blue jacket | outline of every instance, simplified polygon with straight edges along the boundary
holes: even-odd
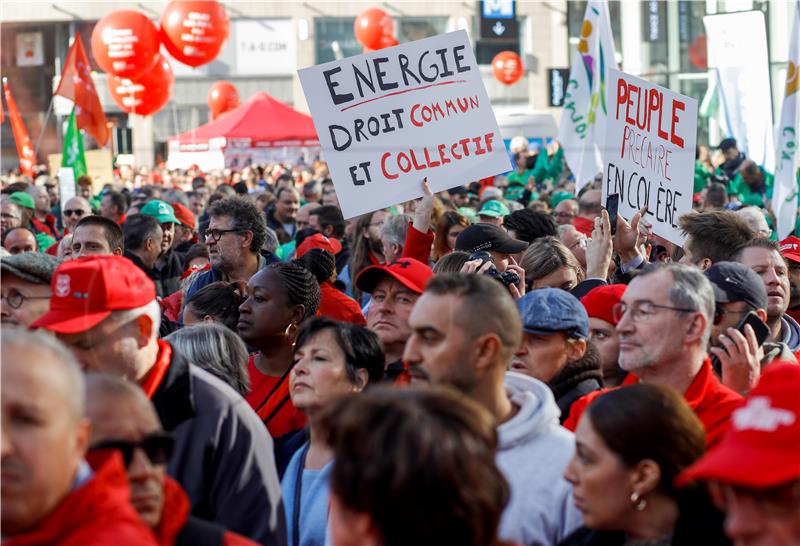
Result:
[[[223,272],[216,268],[212,268],[201,273],[197,274],[192,284],[188,287],[184,296],[184,302],[188,301],[198,290],[212,283],[220,281],[228,281],[227,277]],[[278,263],[281,261],[271,252],[262,249],[259,256],[259,271],[274,263]]]

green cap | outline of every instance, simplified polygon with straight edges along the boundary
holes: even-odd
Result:
[[[476,212],[473,208],[469,207],[460,207],[455,211],[464,216],[472,222],[474,222],[476,218]],[[800,222],[800,219],[797,221]]]
[[[497,200],[488,200],[482,207],[478,213],[479,216],[494,217],[503,217],[509,215],[510,211],[505,204]]]
[[[35,209],[35,205],[33,197],[28,194],[24,192],[14,192],[9,196],[9,200],[19,206],[31,209]]]
[[[180,223],[178,219],[175,216],[173,207],[167,203],[161,200],[151,200],[144,205],[140,210],[140,214],[148,215],[154,217],[160,223]]]
[[[553,207],[557,206],[560,202],[574,198],[573,194],[569,192],[563,191],[558,191],[553,194],[550,202],[550,206]]]

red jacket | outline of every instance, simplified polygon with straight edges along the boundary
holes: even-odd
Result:
[[[325,282],[320,285],[321,293],[321,300],[318,314],[338,321],[351,323],[361,326],[366,326],[366,321],[357,302],[336,288],[329,282]]]
[[[403,258],[413,258],[427,265],[430,263],[430,256],[435,234],[430,230],[426,234],[413,227],[413,223],[409,223],[404,244],[402,255]]]
[[[154,531],[161,546],[172,546],[183,541],[178,541],[180,531],[189,523],[191,504],[186,494],[178,483],[169,476],[165,476],[164,487],[164,504],[162,510],[162,518],[158,526]],[[223,531],[221,546],[258,546],[255,542],[235,533]]]
[[[710,359],[706,358],[700,370],[684,394],[684,398],[702,422],[706,430],[707,448],[713,447],[722,437],[729,425],[730,414],[743,403],[743,397],[722,384],[714,373],[711,364]],[[604,389],[587,394],[571,405],[569,417],[562,425],[574,432],[584,411],[593,400],[611,389]],[[629,373],[621,387],[638,383],[640,379]]]
[[[588,237],[592,237],[592,232],[594,228],[594,220],[590,220],[579,216],[575,217],[572,223],[576,230],[581,233]]]
[[[109,459],[88,481],[69,493],[54,510],[31,532],[3,539],[3,546],[106,546],[114,544],[157,546],[155,538],[129,502],[130,497],[129,486],[121,457],[116,456]]]

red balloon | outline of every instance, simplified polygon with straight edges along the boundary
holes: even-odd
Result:
[[[512,51],[504,51],[497,54],[492,61],[492,68],[494,77],[503,84],[510,85],[515,83],[523,76],[523,66],[522,61],[519,55]]]
[[[158,33],[154,24],[142,13],[131,10],[117,10],[101,18],[95,26],[91,38],[91,48],[96,61],[105,72],[124,78],[135,78],[149,71],[154,65],[160,47]]]
[[[175,0],[168,4],[160,19],[160,33],[161,39],[167,50],[177,60],[193,68],[212,62],[218,55],[227,40],[229,32],[229,19],[223,6],[214,0]]]
[[[153,70],[134,80],[113,76],[108,78],[108,88],[114,102],[125,112],[143,116],[154,114],[167,104],[172,94],[175,78],[169,63],[163,56],[158,55]]]
[[[368,53],[389,47],[399,45],[399,41],[393,36],[382,36],[379,42],[379,48],[375,49],[364,47],[363,49],[363,53]]]
[[[354,25],[354,30],[357,40],[365,47],[373,50],[380,49],[380,41],[383,36],[394,36],[394,21],[387,13],[378,8],[370,8],[361,13],[356,19]]]
[[[210,88],[208,94],[208,104],[211,115],[211,120],[215,119],[220,115],[237,107],[240,103],[239,95],[236,87],[227,81],[221,80],[213,84]]]
[[[703,70],[707,70],[708,66],[707,57],[707,36],[703,34],[694,39],[688,48],[688,56],[691,63],[697,68]]]

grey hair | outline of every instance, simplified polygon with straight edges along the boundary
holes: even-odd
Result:
[[[673,284],[669,291],[670,304],[678,308],[691,309],[704,315],[706,322],[706,328],[703,338],[703,349],[707,347],[710,338],[715,310],[715,298],[713,289],[710,281],[698,268],[676,263],[654,264],[647,267],[636,277],[649,275],[665,270],[672,274]]]
[[[402,246],[405,244],[406,235],[409,223],[411,219],[410,215],[403,214],[401,215],[391,216],[385,220],[385,222],[380,229],[380,236],[392,244],[396,244]]]
[[[59,243],[57,250],[57,257],[62,260],[64,259],[66,250],[67,248],[71,248],[72,242],[72,238],[73,238],[72,234],[66,234]]]
[[[244,397],[250,390],[250,384],[247,368],[248,353],[245,344],[236,333],[216,322],[205,321],[185,327],[170,334],[165,339],[173,345],[177,352],[186,357],[191,363],[200,367],[224,381]]]
[[[272,228],[266,227],[266,231],[264,243],[262,245],[262,249],[272,253],[275,253],[279,245],[279,241],[276,232]]]
[[[39,355],[46,354],[53,358],[60,366],[59,370],[63,373],[68,382],[67,395],[74,417],[78,419],[83,416],[85,404],[85,387],[81,367],[76,358],[68,348],[55,337],[42,331],[29,331],[21,328],[9,327],[3,329],[2,342],[2,361],[6,364],[13,361],[7,351],[14,349],[25,357],[25,365],[29,362],[36,362]],[[40,393],[44,396],[50,393]]]
[[[560,240],[561,240],[563,236],[569,232],[576,231],[577,231],[573,224],[565,224],[563,225],[559,225],[557,228],[557,233]]]
[[[154,300],[149,303],[137,308],[124,310],[113,311],[108,320],[114,320],[116,324],[121,325],[142,315],[147,315],[153,323],[151,335],[154,338],[158,336],[161,322],[161,311],[157,300]]]
[[[503,200],[503,190],[497,187],[492,186],[488,186],[483,192],[481,199],[481,203],[491,200]]]

